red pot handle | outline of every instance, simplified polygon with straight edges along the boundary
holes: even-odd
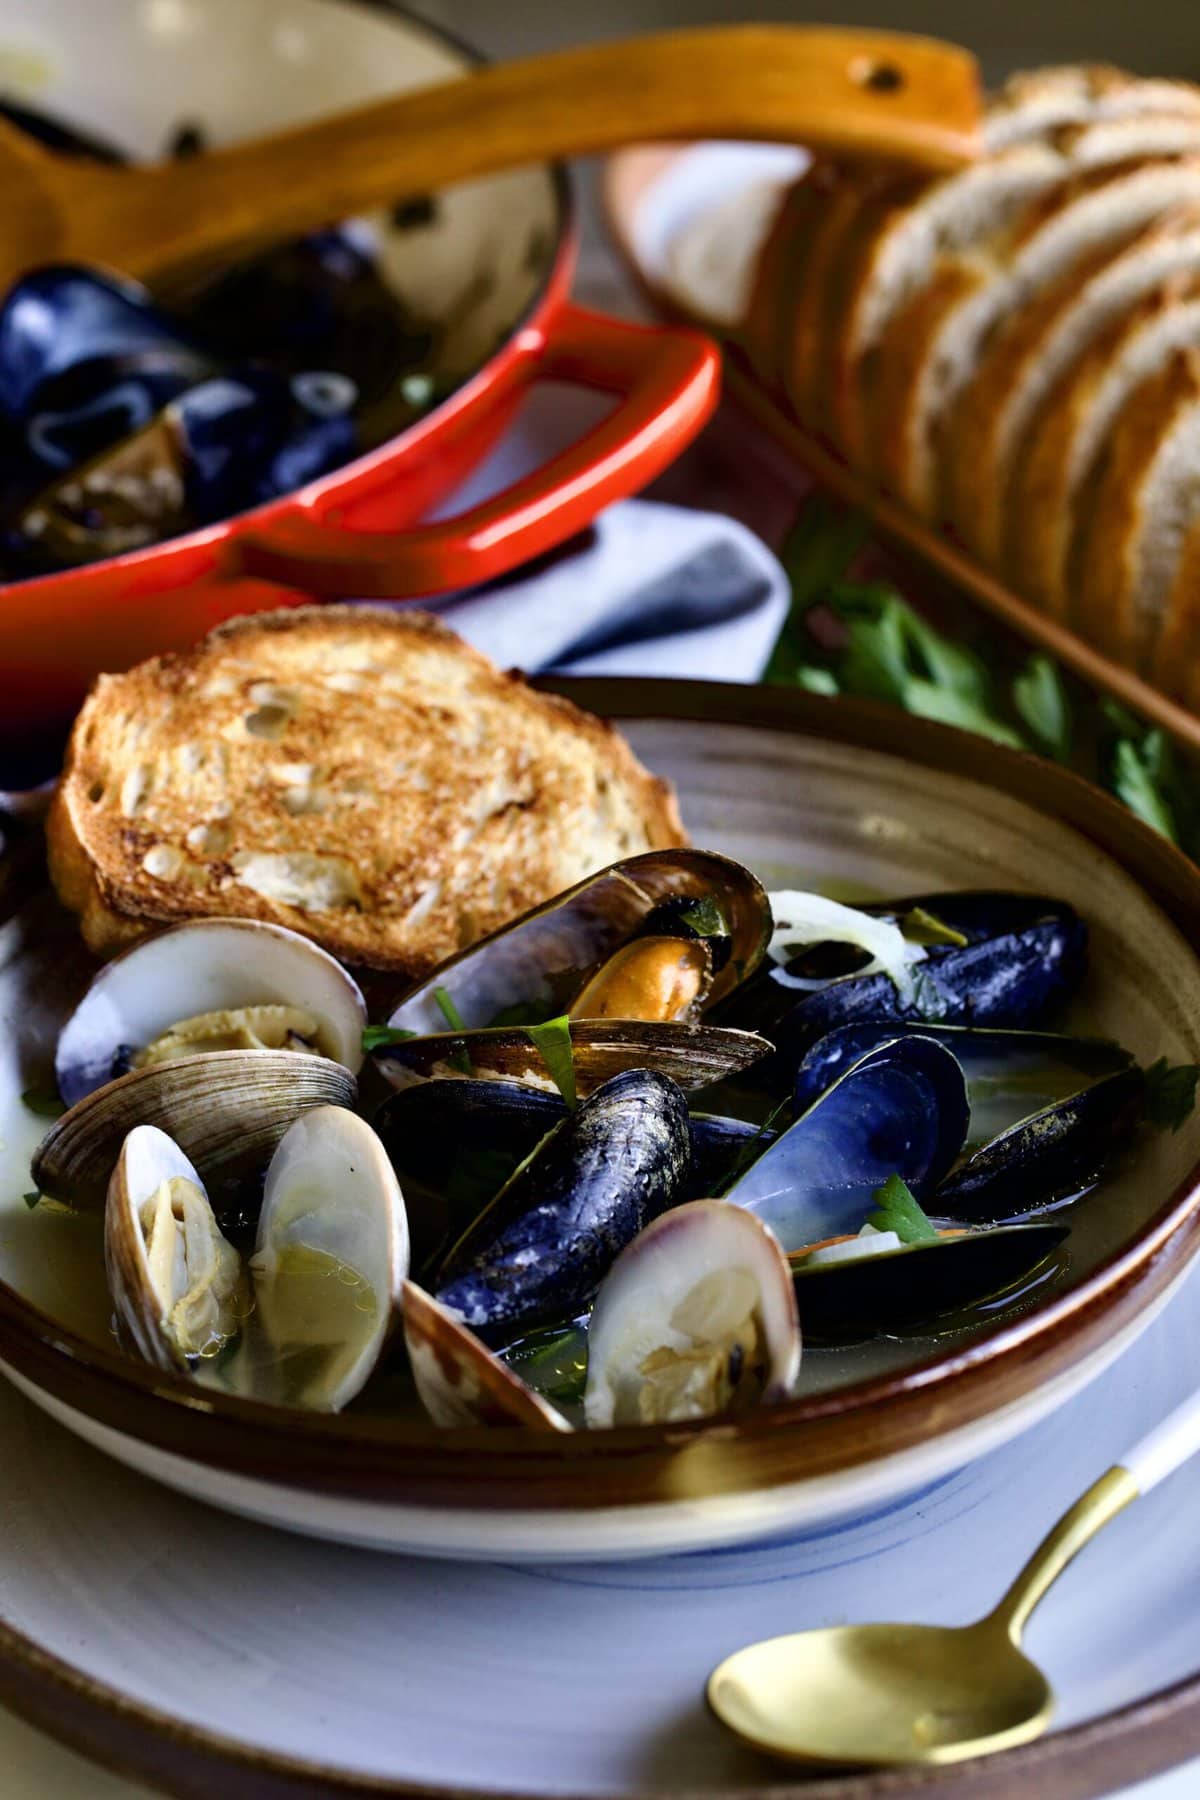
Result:
[[[546,551],[583,529],[604,505],[641,488],[673,460],[713,411],[719,392],[720,356],[714,343],[686,329],[637,326],[567,304],[543,340],[539,334],[522,363],[518,381],[527,386],[539,381],[567,382],[620,395],[615,410],[580,439],[510,487],[457,516],[395,533],[356,531],[342,524],[325,523],[312,511],[299,508],[265,527],[236,534],[228,542],[226,568],[325,596],[408,598],[478,584]]]

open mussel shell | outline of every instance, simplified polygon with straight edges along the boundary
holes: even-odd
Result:
[[[356,1081],[346,1067],[323,1058],[282,1051],[219,1051],[135,1071],[86,1096],[52,1125],[32,1158],[32,1177],[40,1193],[82,1210],[100,1207],[126,1135],[136,1125],[154,1125],[171,1136],[211,1183],[256,1178],[293,1121],[314,1106],[351,1107],[356,1099]]]
[[[754,876],[737,862],[716,853],[684,848],[652,851],[621,861],[588,878],[452,958],[404,997],[388,1021],[391,1026],[423,1034],[444,1032],[447,1015],[437,997],[441,990],[467,1028],[487,1027],[510,1008],[528,1009],[524,1016],[545,1019],[567,1012],[591,975],[622,946],[646,930],[686,939],[705,934],[704,906],[688,908],[687,903],[714,902],[721,922],[711,941],[711,980],[702,997],[705,1008],[723,998],[760,962],[771,934],[771,916],[766,894]]]
[[[685,1097],[677,1085],[661,1074],[639,1069],[618,1074],[586,1098],[538,1146],[452,1248],[438,1273],[434,1296],[476,1330],[509,1334],[578,1315],[620,1252],[653,1218],[681,1200],[691,1172],[691,1142]]]
[[[987,1142],[953,1170],[936,1192],[936,1210],[971,1223],[1013,1218],[1082,1192],[1096,1180],[1111,1155],[1131,1136],[1144,1107],[1144,1079],[1140,1068],[1130,1067],[1096,1080],[1092,1085],[1029,1116]]]
[[[678,1207],[651,1224],[622,1252],[599,1292],[590,1322],[585,1415],[589,1428],[699,1418],[780,1400],[794,1390],[801,1359],[800,1329],[791,1271],[775,1236],[756,1216],[722,1200],[701,1200]]]
[[[257,1333],[266,1395],[280,1403],[337,1411],[361,1390],[377,1365],[398,1313],[409,1264],[408,1220],[400,1187],[379,1138],[361,1117],[340,1107],[317,1107],[297,1119],[282,1138],[268,1168],[253,1260]]]
[[[179,1024],[203,1015],[236,1014],[250,1008],[287,1008],[310,1014],[316,1028],[312,1041],[315,1051],[356,1073],[363,1061],[362,1034],[366,1021],[365,1002],[354,980],[333,957],[296,931],[259,921],[214,919],[176,925],[132,947],[101,969],[59,1036],[55,1069],[58,1090],[68,1107],[124,1072],[130,1052],[139,1052]],[[237,1043],[210,1040],[204,1049],[237,1048]]]
[[[768,1222],[788,1251],[832,1237],[856,1233],[872,1207],[875,1193],[893,1175],[899,1175],[917,1196],[934,1189],[956,1161],[966,1137],[968,1110],[964,1076],[953,1054],[932,1040],[914,1038],[889,1041],[859,1059],[787,1130],[781,1133],[732,1185],[725,1196]]]
[[[965,1232],[854,1259],[806,1267],[801,1260],[793,1271],[801,1324],[805,1334],[830,1339],[911,1330],[1004,1296],[1046,1262],[1069,1234],[1066,1225],[1033,1222]]]
[[[825,1035],[807,1052],[797,1072],[793,1097],[798,1111],[808,1106],[851,1064],[878,1045],[900,1037],[917,1036],[933,1039],[954,1053],[966,1076],[971,1107],[970,1145],[984,1143],[1025,1118],[1101,1078],[1131,1067],[1133,1056],[1113,1040],[1024,1030],[995,1030],[884,1021],[871,1021],[842,1027]]]
[[[420,1399],[434,1424],[445,1427],[472,1426],[523,1426],[543,1430],[571,1430],[569,1423],[557,1409],[530,1388],[440,1303],[410,1280],[403,1288],[403,1330],[413,1378]]]
[[[863,907],[862,911],[899,921],[916,914],[931,917],[967,942],[928,944],[913,968],[913,991],[906,997],[886,972],[856,974],[854,957],[847,958],[845,945],[814,946],[800,956],[795,969],[764,965],[721,1009],[720,1022],[764,1032],[778,1047],[782,1061],[793,1065],[826,1033],[861,1022],[932,1023],[995,1028],[1032,1028],[1047,1019],[1077,988],[1086,968],[1087,928],[1077,913],[1066,903],[1039,896],[986,892],[964,892],[921,896]]]
[[[691,1092],[743,1074],[772,1052],[768,1041],[751,1033],[702,1025],[573,1019],[570,1030],[577,1093],[587,1095],[619,1073],[634,1069],[652,1069]],[[376,1052],[380,1070],[395,1087],[403,1088],[416,1082],[470,1074],[545,1084],[550,1080],[546,1062],[530,1037],[518,1027],[435,1033],[388,1046]]]
[[[238,1252],[222,1237],[198,1171],[170,1136],[152,1126],[140,1125],[126,1136],[109,1184],[105,1212],[105,1265],[119,1336],[123,1342],[156,1367],[167,1371],[186,1370],[199,1358],[215,1355],[237,1332],[248,1309],[245,1278]]]

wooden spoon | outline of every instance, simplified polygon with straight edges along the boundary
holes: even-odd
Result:
[[[918,37],[813,27],[737,26],[649,36],[480,68],[445,84],[373,103],[357,111],[169,165],[115,168],[50,152],[12,127],[0,128],[0,178],[7,196],[0,236],[0,289],[29,267],[52,261],[100,262],[151,282],[190,277],[256,246],[462,179],[552,159],[605,151],[628,141],[706,136],[801,142],[851,156],[891,157],[936,171],[957,167],[977,153],[980,94],[976,60],[963,49]]]

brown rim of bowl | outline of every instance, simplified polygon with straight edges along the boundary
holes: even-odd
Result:
[[[1165,1293],[1200,1248],[1200,1168],[1198,1164],[1143,1229],[1135,1243],[1115,1253],[1073,1291],[904,1371],[863,1380],[833,1394],[797,1399],[733,1422],[624,1428],[604,1434],[545,1434],[519,1429],[487,1435],[487,1458],[479,1458],[481,1432],[397,1424],[371,1416],[304,1414],[214,1394],[75,1336],[0,1282],[0,1358],[62,1402],[132,1436],[201,1463],[307,1489],[364,1499],[493,1509],[589,1509],[660,1503],[682,1492],[709,1496],[777,1486],[891,1455],[988,1415],[1074,1368]],[[781,729],[912,759],[925,766],[986,781],[1086,836],[1133,873],[1191,943],[1200,943],[1200,870],[1101,791],[1040,759],[867,702],[832,701],[783,689],[651,680],[568,680],[543,684],[610,718],[692,720]]]

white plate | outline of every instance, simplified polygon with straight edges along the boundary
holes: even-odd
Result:
[[[120,1751],[130,1771],[185,1791],[223,1797],[288,1793],[277,1759],[316,1763],[330,1783],[358,1778],[495,1793],[633,1795],[656,1789],[717,1794],[764,1784],[772,1770],[724,1737],[700,1700],[707,1670],[738,1643],[788,1629],[882,1616],[962,1622],[986,1608],[1053,1516],[1193,1385],[1200,1366],[1200,1273],[1132,1352],[1056,1417],[965,1471],[852,1523],[769,1544],[631,1565],[490,1566],[391,1559],[281,1535],[188,1502],[97,1455],[0,1386],[0,1613],[7,1627],[67,1667],[55,1689],[29,1677],[30,1649],[0,1641],[0,1697],[21,1689],[26,1715],[113,1755],[113,1707],[124,1706]],[[1056,1732],[1093,1720],[1189,1676],[1200,1662],[1200,1562],[1193,1530],[1200,1506],[1200,1460],[1112,1524],[1054,1590],[1029,1630],[1028,1647],[1050,1672],[1061,1699]],[[1200,1748],[1200,1694],[1088,1732],[1060,1735],[1001,1759],[1013,1783],[986,1792],[1091,1795]],[[935,1779],[943,1797],[974,1793],[973,1766]],[[854,1781],[813,1789],[849,1800],[878,1790]],[[100,1684],[80,1705],[81,1682]]]

